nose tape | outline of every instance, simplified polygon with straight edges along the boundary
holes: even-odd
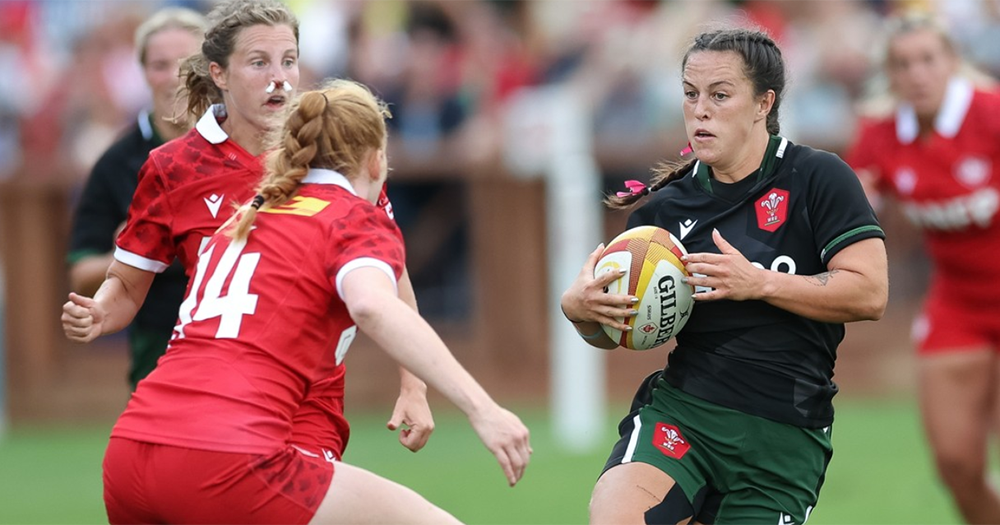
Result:
[[[278,85],[277,81],[271,81],[265,91],[268,95],[274,92]],[[283,91],[287,92],[291,92],[293,88],[287,80],[282,82],[282,87]]]

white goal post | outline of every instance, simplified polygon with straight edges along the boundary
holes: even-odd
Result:
[[[567,451],[581,453],[592,451],[601,444],[605,431],[606,416],[605,351],[586,344],[563,317],[560,307],[560,295],[575,279],[588,256],[602,240],[603,227],[600,174],[593,153],[590,109],[567,86],[547,86],[520,90],[510,99],[505,116],[504,131],[504,159],[507,169],[515,176],[528,178],[543,177],[546,183],[547,263],[547,313],[550,327],[549,338],[551,356],[550,399],[553,433]]]

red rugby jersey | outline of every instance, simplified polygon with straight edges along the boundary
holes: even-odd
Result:
[[[933,131],[928,137],[919,137],[916,116],[911,106],[901,105],[893,118],[864,122],[858,139],[850,151],[847,161],[855,170],[868,169],[876,176],[879,189],[894,196],[911,222],[922,229],[928,253],[935,265],[935,289],[959,299],[977,302],[995,299],[1000,289],[1000,222],[997,213],[1000,208],[1000,94],[975,90],[967,80],[953,79],[950,83]]]
[[[234,207],[251,199],[263,173],[263,157],[255,157],[231,140],[219,124],[225,117],[224,105],[215,105],[201,118],[195,127],[179,139],[167,143],[151,152],[139,175],[139,183],[129,210],[125,228],[117,239],[115,257],[119,261],[144,270],[160,273],[177,257],[181,261],[190,279],[200,250],[209,237],[233,214]],[[384,184],[377,204],[392,218],[392,209]]]
[[[188,133],[153,150],[140,172],[139,181],[128,215],[125,228],[116,240],[115,258],[120,262],[151,272],[162,272],[177,256],[191,279],[200,248],[233,213],[233,206],[249,200],[263,173],[261,158],[254,156],[230,139],[218,123],[225,118],[224,106],[218,105],[210,109]]]
[[[234,205],[251,199],[263,173],[263,156],[255,157],[231,140],[219,124],[226,118],[224,105],[216,105],[211,108],[187,134],[152,151],[140,174],[140,180],[128,214],[126,227],[117,239],[116,260],[138,268],[158,273],[163,271],[175,256],[181,260],[189,279],[193,275],[200,250],[216,231],[232,214]],[[343,419],[344,371],[342,366],[330,376],[312,386],[309,396],[302,401],[295,423],[292,441],[314,453],[341,457],[349,432],[347,421]],[[384,184],[377,204],[391,219],[392,209]]]
[[[141,441],[219,451],[267,454],[292,442],[293,424],[298,408],[316,382],[343,374],[342,360],[357,330],[340,295],[341,280],[352,269],[371,266],[382,270],[396,283],[404,268],[404,250],[400,231],[385,212],[353,194],[349,182],[340,174],[326,170],[312,170],[297,196],[283,206],[261,212],[246,242],[232,242],[223,232],[212,237],[198,263],[186,301],[181,307],[179,333],[155,370],[140,384],[111,434]]]

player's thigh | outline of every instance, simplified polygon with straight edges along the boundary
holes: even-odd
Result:
[[[618,465],[605,471],[599,479],[593,491],[590,506],[590,523],[596,525],[611,524],[688,523],[693,514],[693,508],[674,480],[659,468],[645,463],[635,462]]]
[[[335,474],[325,497],[309,524],[377,524],[382,523],[405,524],[439,524],[460,523],[457,519],[431,503],[411,489],[358,467],[339,462],[335,466]]]
[[[718,499],[705,502],[712,507],[710,514],[701,522],[713,525],[736,525],[761,524],[772,525],[776,523],[780,525],[798,525],[807,521],[816,505],[806,506],[805,511],[795,512],[786,511],[783,504],[774,499],[774,494],[765,489],[754,487],[717,495]]]
[[[950,458],[961,457],[981,458],[985,456],[986,435],[989,429],[996,395],[997,355],[991,348],[985,346],[930,354],[921,354],[918,365],[920,406],[926,432],[935,452]]]
[[[833,456],[832,426],[817,428],[804,428],[747,415],[748,438],[741,447],[723,458],[724,471],[717,482],[720,490],[707,496],[697,517],[705,523],[724,524],[762,523],[797,524],[805,523],[817,505],[828,467]]]

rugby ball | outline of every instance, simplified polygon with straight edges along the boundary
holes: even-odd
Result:
[[[652,226],[640,226],[623,232],[608,243],[595,268],[595,277],[608,272],[624,269],[625,273],[608,287],[607,293],[634,295],[640,300],[634,307],[639,312],[636,317],[624,320],[633,330],[624,332],[606,325],[602,326],[606,334],[621,346],[633,350],[648,350],[659,346],[670,340],[683,328],[690,316],[694,303],[692,286],[683,282],[683,278],[690,275],[680,258],[687,253],[680,241],[666,230]]]

